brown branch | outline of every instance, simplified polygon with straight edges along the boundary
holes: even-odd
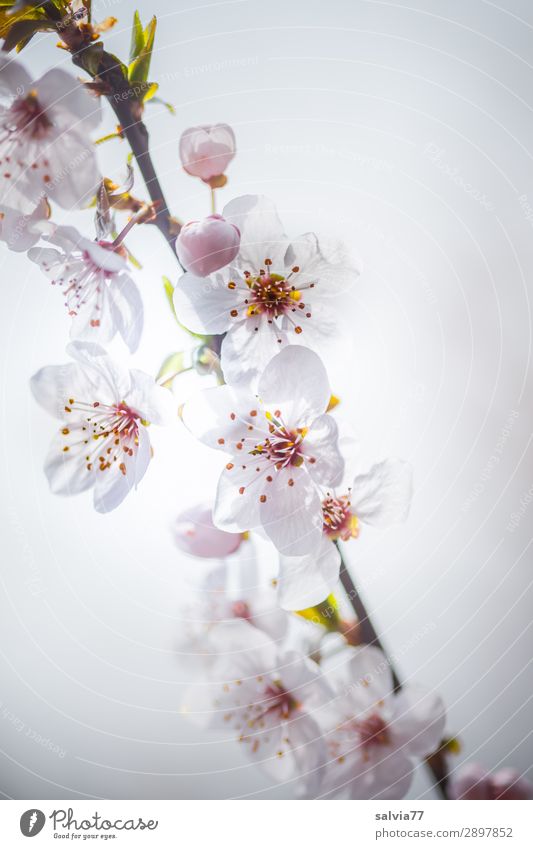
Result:
[[[180,228],[179,222],[172,217],[150,155],[148,130],[142,119],[143,108],[142,99],[142,84],[136,85],[125,78],[120,60],[104,50],[101,42],[92,41],[90,32],[73,24],[57,30],[63,42],[71,54],[73,63],[91,76],[107,99],[117,118],[122,132],[129,144],[145,183],[151,200],[155,206],[156,216],[153,222],[158,228],[169,245],[176,259],[175,240]]]
[[[397,692],[403,687],[393,664],[376,632],[353,580],[347,569],[339,546],[337,545],[341,559],[340,579],[344,590],[357,617],[360,637],[362,643],[373,645],[381,650],[388,662],[392,677],[394,691]],[[443,799],[447,799],[447,768],[444,752],[440,749],[425,759],[426,765],[432,775],[435,782],[435,786]]]

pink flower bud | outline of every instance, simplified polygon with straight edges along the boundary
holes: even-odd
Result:
[[[186,270],[190,271],[199,276],[204,277],[232,262],[238,254],[240,246],[240,233],[236,226],[227,222],[221,215],[211,215],[201,221],[193,221],[183,226],[176,241],[176,249],[180,262]]]
[[[176,545],[183,551],[194,556],[206,558],[224,558],[235,552],[241,544],[244,538],[242,533],[229,533],[218,529],[213,524],[211,507],[200,504],[189,509],[180,514],[176,520],[174,527],[174,537]]]
[[[235,155],[236,149],[235,136],[232,129],[226,124],[215,124],[213,125],[203,125],[186,129],[180,138],[179,149],[180,157],[184,170],[191,175],[198,177],[205,182],[224,174],[227,167]]]
[[[504,768],[494,773],[491,777],[492,799],[517,800],[527,800],[533,798],[533,785],[515,769],[509,768]]]
[[[491,789],[489,773],[479,763],[467,763],[451,776],[450,783],[450,797],[456,799],[481,800],[491,798]]]

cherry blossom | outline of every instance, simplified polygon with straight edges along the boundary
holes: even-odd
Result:
[[[339,257],[325,257],[314,234],[307,233],[291,243],[286,236],[273,204],[266,197],[244,196],[231,201],[223,210],[224,218],[237,227],[241,235],[240,250],[235,262],[206,279],[189,272],[180,278],[174,291],[174,304],[179,320],[193,332],[209,334],[226,334],[221,349],[222,366],[226,383],[253,382],[273,356],[289,342],[320,349],[335,336],[338,314],[342,309],[349,285],[356,279],[358,272]]]
[[[182,227],[176,242],[176,250],[181,264],[189,271],[199,276],[205,276],[227,265],[234,260],[239,251],[240,239],[240,233],[234,225],[226,222],[222,216],[213,214],[201,221],[192,221]]]
[[[533,784],[517,770],[507,767],[491,773],[478,763],[467,763],[450,777],[450,797],[455,799],[476,800],[527,800],[533,798]]]
[[[83,85],[74,77],[58,69],[50,70],[34,83],[24,68],[15,61],[11,61],[0,69],[0,97],[3,102],[0,108],[0,197],[2,202],[25,211],[36,206],[43,196],[47,196],[65,208],[74,208],[86,205],[96,191],[100,179],[90,133],[100,121],[100,105],[84,89]]]
[[[214,511],[214,521],[217,526],[233,533],[261,527],[280,552],[289,555],[305,554],[315,550],[321,539],[323,522],[320,487],[334,486],[342,478],[344,463],[338,448],[337,423],[326,412],[331,394],[326,371],[318,356],[302,346],[288,346],[272,359],[260,377],[257,396],[249,390],[225,385],[203,391],[186,403],[182,415],[184,423],[203,442],[230,455],[219,481]]]
[[[190,128],[184,131],[180,139],[179,147],[180,157],[184,170],[191,175],[198,177],[207,183],[224,174],[229,164],[235,155],[236,145],[234,132],[226,123],[210,125],[202,125]]]
[[[335,543],[338,540],[347,541],[358,536],[361,524],[366,524],[383,527],[406,520],[412,496],[412,474],[410,465],[397,459],[388,459],[373,466],[368,472],[356,476],[351,486],[340,495],[334,489],[322,490],[322,537],[315,550],[301,557],[281,556],[279,580],[280,602],[283,607],[290,610],[302,609],[318,603],[333,591],[338,580],[341,558]]]
[[[197,581],[193,599],[181,609],[182,627],[178,643],[180,668],[186,669],[191,678],[197,678],[199,673],[205,675],[219,661],[222,647],[218,640],[219,625],[224,623],[226,637],[223,647],[227,652],[230,635],[234,632],[237,649],[243,632],[238,627],[243,621],[278,641],[286,636],[292,617],[278,606],[275,580],[258,572],[255,554],[249,543],[234,557],[204,574]],[[233,624],[237,630],[233,632],[229,629]]]
[[[224,558],[237,551],[245,538],[243,533],[229,533],[218,528],[213,524],[212,509],[208,504],[198,504],[182,512],[177,518],[174,525],[174,538],[177,546],[186,553],[200,558]]]
[[[57,226],[53,233],[43,238],[58,248],[33,247],[28,253],[29,258],[38,264],[43,272],[63,294],[67,311],[72,320],[70,337],[106,344],[119,332],[132,353],[138,348],[143,326],[143,305],[138,289],[128,273],[125,250],[119,238],[113,242],[101,240],[95,242],[84,237],[72,226]]]
[[[115,509],[144,476],[151,458],[151,450],[148,423],[165,424],[172,420],[174,408],[171,394],[160,386],[149,376],[138,370],[128,371],[112,361],[103,348],[93,343],[73,342],[67,346],[67,353],[74,359],[73,363],[42,368],[31,378],[31,387],[36,400],[50,413],[63,422],[53,441],[45,465],[45,472],[53,493],[70,496],[94,487],[94,506],[99,513]]]
[[[293,650],[280,649],[264,634],[244,621],[231,627],[217,626],[216,639],[221,658],[212,671],[210,683],[193,685],[185,696],[183,710],[191,720],[204,727],[231,731],[253,761],[276,782],[289,782],[296,779],[306,795],[314,795],[319,788],[326,751],[319,726],[314,716],[315,712],[331,698],[332,693],[317,664]]]
[[[399,799],[405,796],[410,786],[416,761],[429,755],[439,746],[443,736],[445,720],[444,707],[440,697],[417,686],[407,687],[395,694],[390,669],[386,658],[380,650],[371,646],[361,646],[329,659],[322,667],[335,691],[335,697],[322,712],[321,721],[328,754],[321,795],[334,797]]]

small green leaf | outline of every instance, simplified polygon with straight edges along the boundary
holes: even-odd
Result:
[[[102,42],[96,42],[83,50],[82,57],[84,70],[86,70],[92,77],[97,76],[104,48]]]
[[[296,611],[301,617],[320,625],[328,631],[335,632],[339,631],[340,620],[337,600],[330,594],[323,602],[303,610]]]
[[[131,42],[129,58],[129,62],[132,63],[140,54],[144,46],[144,33],[140,17],[138,11],[134,11],[134,16],[131,37]]]
[[[138,56],[129,64],[128,75],[129,80],[134,80],[146,82],[148,78],[152,52],[154,43],[157,20],[154,15],[143,33],[144,44]]]

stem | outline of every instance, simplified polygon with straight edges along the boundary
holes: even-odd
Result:
[[[210,189],[211,195],[211,212],[213,215],[216,214],[216,199],[215,190],[212,186]]]
[[[121,67],[116,58],[102,49],[95,67],[94,52],[94,43],[88,41],[81,31],[75,25],[70,25],[60,31],[60,36],[71,53],[73,63],[85,71],[101,85],[107,99],[119,122],[122,134],[126,137],[137,163],[156,213],[153,223],[160,230],[176,258],[175,241],[181,227],[178,221],[172,217],[150,155],[148,130],[141,118],[143,111],[142,101],[135,94],[132,86],[124,76]]]
[[[338,544],[336,543],[341,558],[340,579],[344,590],[357,617],[360,630],[361,643],[373,645],[380,649],[385,656],[391,670],[394,692],[398,692],[402,687],[400,680],[391,660],[386,651],[371,621],[364,604],[352,578],[348,571]],[[447,771],[445,757],[439,749],[425,761],[427,768],[430,772],[440,795],[443,799],[447,799]]]

